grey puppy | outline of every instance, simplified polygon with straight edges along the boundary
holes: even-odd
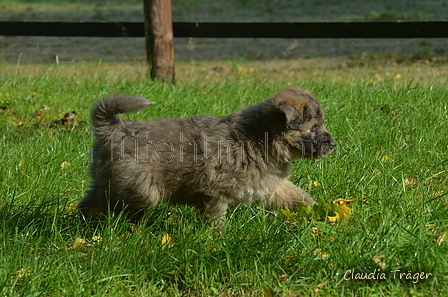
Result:
[[[337,143],[324,125],[324,111],[312,95],[297,88],[287,88],[275,94],[260,104],[230,114],[222,118],[209,115],[185,118],[148,121],[131,121],[120,118],[117,114],[134,112],[153,104],[143,97],[112,94],[100,100],[94,105],[91,115],[95,138],[90,169],[92,180],[91,188],[78,206],[84,219],[95,220],[109,211],[119,212],[125,209],[139,217],[144,211],[162,201],[168,201],[173,204],[195,205],[201,212],[205,220],[222,224],[227,208],[244,203],[261,202],[266,206],[294,207],[303,201],[307,206],[316,203],[311,196],[288,180],[292,160],[302,158],[319,158],[332,152]]]

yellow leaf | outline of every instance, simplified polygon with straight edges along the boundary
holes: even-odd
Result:
[[[103,239],[99,236],[93,236],[91,241],[86,240],[82,238],[76,238],[73,243],[72,248],[73,249],[79,249],[87,247],[91,247],[95,244],[97,244]]]
[[[350,217],[351,209],[347,207],[345,202],[341,202],[343,203],[340,203],[337,210],[335,211],[338,216],[339,216],[339,220],[343,221],[346,220],[350,219]]]
[[[446,240],[446,238],[447,232],[444,232],[440,233],[439,237],[438,235],[437,243],[439,246],[445,242]]]
[[[283,282],[288,283],[288,275],[286,274],[282,274],[278,276],[278,279],[281,281],[285,281]]]
[[[77,204],[75,203],[70,203],[70,204],[66,206],[65,210],[67,211],[65,212],[72,213],[76,210],[77,207]]]
[[[427,234],[430,235],[437,235],[437,233],[436,226],[433,224],[428,224],[424,226],[428,228]]]
[[[263,293],[262,295],[266,297],[272,297],[277,296],[277,294],[272,287],[268,286],[269,285],[265,285],[261,288],[263,289]]]
[[[137,233],[141,231],[141,229],[140,225],[132,225],[131,224],[130,229],[132,233]]]
[[[332,223],[333,223],[340,219],[339,215],[336,211],[336,215],[334,216],[328,216],[329,221]]]
[[[288,252],[285,254],[286,258],[294,258],[294,254],[289,252]]]
[[[313,186],[320,186],[320,182],[318,181],[313,181]]]
[[[326,282],[318,284],[316,289],[313,291],[316,293],[328,283],[329,282]]]
[[[98,236],[93,236],[92,239],[94,243],[100,243],[98,242],[102,241],[102,237]]]
[[[73,243],[72,247],[73,249],[77,249],[83,247],[86,243],[86,241],[84,239],[80,238],[76,238]]]
[[[280,209],[280,218],[286,221],[289,221],[293,219],[296,214],[293,212],[287,207]]]
[[[162,239],[162,244],[166,243],[167,242],[174,242],[174,240],[170,237],[168,233],[164,234],[164,235]]]
[[[379,266],[380,266],[380,268],[384,270],[387,266],[388,265],[380,260],[386,256],[384,254],[380,254],[378,255],[377,255],[372,258],[375,263]]]
[[[330,256],[329,254],[323,251],[319,248],[316,248],[314,251],[314,255],[319,257],[321,258],[325,258]]]
[[[65,161],[61,163],[60,166],[62,169],[63,169],[70,165],[70,163],[66,161]]]
[[[246,68],[239,66],[238,67],[238,72],[243,75],[245,75],[243,76],[247,75],[248,71]]]
[[[162,242],[161,240],[162,246],[162,250],[165,246],[165,245],[169,247],[171,247],[174,245],[171,243],[174,243],[174,239],[171,238],[168,233],[165,233],[162,238]],[[170,244],[167,244],[168,243]]]
[[[391,155],[384,155],[381,159],[382,162],[391,162],[393,159]]]
[[[328,216],[329,221],[333,223],[337,221],[342,221],[350,219],[351,215],[351,209],[346,204],[350,203],[356,199],[338,199],[333,201],[333,203],[338,204],[338,208],[335,211],[336,215],[334,216]]]
[[[211,246],[207,246],[209,247],[206,247],[206,251],[216,252],[219,250],[216,248]]]
[[[356,198],[349,199],[339,198],[341,199],[337,199],[333,201],[333,203],[348,202],[349,202],[349,203],[354,201],[355,199]]]
[[[406,177],[404,180],[405,185],[415,186],[419,186],[417,185],[419,184],[417,178],[410,178]]]
[[[432,197],[436,197],[442,195],[444,192],[444,190],[438,190],[435,192],[430,194],[429,196]]]
[[[22,269],[15,272],[15,274],[19,275],[17,276],[21,278],[31,276],[31,270],[27,269]]]

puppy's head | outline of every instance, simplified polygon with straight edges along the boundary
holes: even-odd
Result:
[[[282,135],[282,141],[286,143],[290,153],[293,158],[319,158],[331,153],[337,144],[330,132],[326,128],[324,124],[324,111],[320,105],[312,95],[297,88],[289,88],[281,91],[270,98],[271,111],[277,113],[276,128],[277,133]]]

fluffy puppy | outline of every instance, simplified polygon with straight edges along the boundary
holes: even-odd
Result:
[[[292,160],[302,158],[319,158],[332,152],[337,143],[324,125],[324,111],[312,95],[297,88],[287,88],[275,94],[262,103],[230,114],[221,118],[210,115],[195,117],[148,121],[131,121],[120,118],[117,114],[134,112],[153,104],[143,97],[112,94],[100,100],[94,105],[91,115],[95,139],[90,170],[92,179],[91,188],[78,206],[84,220],[95,220],[109,211],[119,212],[123,210],[136,214],[136,220],[147,209],[162,201],[168,201],[173,204],[185,204],[197,206],[206,220],[221,224],[228,207],[250,202],[262,202],[265,206],[294,207],[301,201],[308,205],[316,203],[309,194],[288,180]]]

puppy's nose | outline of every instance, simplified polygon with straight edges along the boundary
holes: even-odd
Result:
[[[331,148],[333,149],[337,146],[337,142],[333,139],[330,143]]]

